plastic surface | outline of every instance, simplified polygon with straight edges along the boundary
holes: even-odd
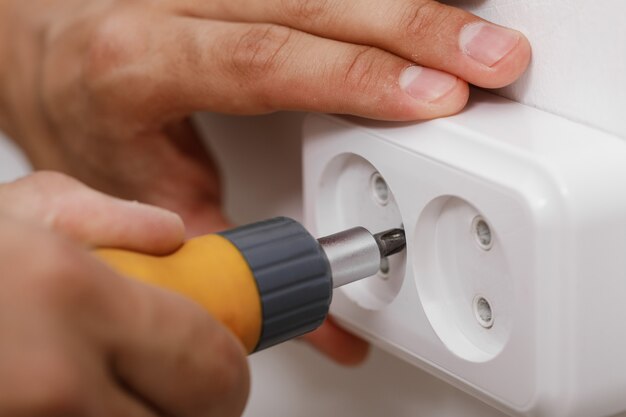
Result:
[[[342,323],[382,347],[514,416],[589,417],[609,416],[626,410],[626,360],[626,337],[622,331],[626,308],[626,142],[612,135],[476,90],[467,111],[450,118],[404,125],[317,115],[310,115],[304,126],[304,174],[305,224],[319,237],[353,220],[372,223],[394,218],[402,222],[407,234],[407,268],[394,279],[394,293],[374,308],[367,308],[373,294],[355,290],[359,282],[336,291],[332,312]],[[393,192],[397,215],[377,205],[365,167],[380,174]]]
[[[329,264],[317,241],[300,223],[288,218],[280,217],[232,229],[220,234],[236,246],[246,260],[255,278],[262,304],[262,329],[259,341],[255,351],[261,350],[309,332],[319,327],[326,317],[332,297],[332,279]]]

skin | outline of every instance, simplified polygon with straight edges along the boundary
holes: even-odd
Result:
[[[468,83],[487,88],[501,87],[514,81],[523,73],[530,59],[530,45],[522,34],[501,28],[498,33],[516,39],[508,53],[487,65],[475,59],[460,42],[469,27],[484,21],[468,13],[430,0],[170,0],[154,1],[142,0],[42,1],[0,0],[0,127],[23,148],[36,168],[63,171],[106,193],[163,207],[179,213],[187,226],[187,237],[231,226],[221,209],[220,176],[188,118],[193,112],[202,110],[234,114],[260,114],[281,110],[302,110],[350,114],[382,120],[422,120],[454,114],[462,109],[468,99]],[[343,364],[357,364],[366,357],[367,344],[340,329],[331,321],[306,339],[316,348]],[[430,75],[450,83],[445,93],[431,99],[413,97],[401,81],[406,69],[417,64],[428,69]]]
[[[43,416],[117,416],[140,417],[163,416],[239,416],[243,410],[249,387],[249,378],[244,349],[231,333],[195,304],[175,294],[119,276],[88,253],[87,247],[112,245],[157,254],[166,253],[182,244],[183,228],[179,216],[161,209],[115,199],[90,189],[70,178],[58,173],[40,172],[0,188],[0,336],[0,415],[20,417]]]

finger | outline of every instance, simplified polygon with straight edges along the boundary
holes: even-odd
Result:
[[[106,359],[106,368],[126,391],[149,408],[162,415],[187,417],[238,417],[243,410],[249,389],[248,369],[243,346],[230,331],[216,321],[198,305],[175,293],[120,276],[86,252],[76,251],[70,259],[66,259],[57,279],[44,283],[38,291],[43,295],[37,305],[46,304],[62,314],[64,326],[82,333],[82,340],[89,341],[92,349]]]
[[[376,48],[349,44],[322,38],[276,25],[211,22],[182,18],[158,35],[163,37],[161,48],[174,54],[155,53],[143,64],[154,75],[153,82],[161,88],[159,92],[167,97],[171,112],[178,113],[201,109],[238,113],[257,113],[286,109],[347,113],[372,118],[395,120],[427,119],[456,113],[465,105],[468,95],[468,86],[456,77],[442,72],[416,66],[408,61]]]
[[[68,322],[59,323],[51,310],[33,312],[32,305],[30,311],[23,312],[22,317],[29,317],[26,321],[22,319],[18,325],[11,327],[4,326],[6,340],[3,344],[3,355],[0,363],[0,416],[68,416],[101,417],[119,416],[130,417],[158,417],[148,407],[119,387],[113,375],[107,372],[108,358],[104,358],[99,347],[90,344],[87,337],[77,337],[81,328],[66,329],[64,325]]]
[[[42,171],[28,176],[11,183],[0,186],[0,210],[18,218],[38,223],[88,245],[100,247],[116,247],[157,254],[170,252],[181,245],[184,235],[184,227],[180,218],[174,213],[158,208],[134,202],[117,199],[96,191],[69,177],[59,173]]]
[[[520,32],[489,23],[465,11],[430,0],[390,0],[381,2],[376,0],[353,1],[333,0],[316,1],[306,0],[278,0],[258,2],[243,0],[224,0],[212,2],[192,0],[176,1],[171,2],[171,7],[183,13],[207,17],[251,21],[264,21],[288,26],[320,36],[357,44],[376,46],[424,66],[452,73],[469,82],[487,88],[501,87],[514,81],[523,73],[530,59],[530,44]]]
[[[302,338],[318,350],[341,365],[351,366],[358,365],[365,361],[369,351],[369,347],[368,343],[354,335],[347,332],[340,327],[329,317],[323,325],[315,331],[304,336]]]
[[[228,330],[214,320],[198,306],[177,295],[137,283],[136,288],[125,303],[132,302],[133,308],[122,314],[132,316],[117,337],[111,341],[112,357],[112,367],[119,380],[133,392],[164,414],[189,417],[200,416],[232,417],[241,415],[249,390],[248,368],[243,347]]]
[[[146,406],[164,415],[186,417],[239,416],[243,409],[249,386],[247,365],[243,347],[228,330],[214,320],[198,305],[176,294],[116,274],[86,251],[79,249],[71,242],[53,234],[25,228],[26,242],[17,237],[19,252],[24,258],[35,253],[38,261],[24,264],[32,274],[18,290],[29,294],[30,315],[23,315],[34,324],[26,334],[19,325],[16,329],[27,337],[22,340],[32,340],[35,349],[45,346],[44,352],[54,354],[51,341],[58,340],[63,361],[51,369],[34,365],[33,369],[58,379],[61,401],[68,397],[79,402],[62,403],[63,407],[81,407],[94,404],[99,400],[80,393],[99,393],[102,382],[113,376],[120,386]],[[60,378],[68,368],[72,372],[67,384]],[[66,412],[57,415],[85,415],[78,412]],[[37,340],[47,340],[43,345]],[[114,416],[124,413],[108,413]]]

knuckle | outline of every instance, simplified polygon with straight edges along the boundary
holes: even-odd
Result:
[[[433,36],[440,32],[443,27],[444,22],[449,18],[451,12],[450,9],[434,1],[424,1],[417,3],[411,3],[405,10],[399,26],[404,33],[418,40]]]
[[[379,75],[377,69],[377,64],[380,57],[379,51],[376,47],[365,46],[356,49],[352,54],[348,56],[345,65],[343,83],[350,88],[360,90],[364,90],[372,87]]]
[[[41,31],[39,38],[41,50],[41,60],[35,82],[38,90],[38,102],[40,114],[51,127],[59,130],[65,114],[68,110],[68,106],[59,106],[55,103],[68,103],[72,101],[73,92],[71,85],[80,75],[82,64],[78,59],[78,65],[70,65],[68,57],[72,53],[76,43],[71,34],[82,29],[75,19],[69,18],[53,22]]]
[[[129,14],[110,14],[103,17],[95,24],[87,41],[86,52],[83,56],[83,71],[87,87],[92,87],[119,74],[127,74],[134,67],[138,65],[142,57],[148,52],[149,44],[144,27]]]
[[[153,122],[152,117],[162,108],[165,85],[161,84],[155,74],[166,73],[165,69],[160,67],[165,61],[161,59],[160,51],[155,51],[154,33],[148,23],[151,19],[137,17],[135,12],[120,13],[111,11],[94,23],[85,42],[84,51],[81,57],[80,92],[72,90],[77,102],[70,110],[81,113],[80,117],[88,116],[81,126],[99,126],[109,136],[125,140],[141,130],[145,122]],[[119,127],[125,123],[124,128]]]
[[[327,14],[329,4],[329,0],[281,0],[281,9],[285,16],[299,22],[305,22],[309,24],[318,20]]]
[[[261,80],[278,71],[285,58],[284,52],[294,31],[286,26],[271,25],[256,25],[251,28],[236,40],[231,57],[232,61],[232,66],[235,72],[240,75],[250,79]]]

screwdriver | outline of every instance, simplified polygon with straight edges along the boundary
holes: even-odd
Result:
[[[374,275],[379,271],[382,259],[402,251],[405,246],[405,235],[403,229],[393,229],[374,234],[362,227],[352,228],[317,240],[297,221],[283,216],[221,232],[190,239],[175,252],[164,256],[156,256],[118,249],[99,249],[95,251],[98,256],[121,274],[177,292],[195,301],[233,332],[244,345],[249,354],[302,335],[318,328],[327,316],[334,288]]]

